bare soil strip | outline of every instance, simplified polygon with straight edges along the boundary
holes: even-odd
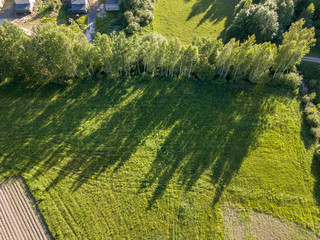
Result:
[[[44,223],[42,222],[41,217],[32,198],[27,191],[22,180],[20,179],[14,179],[0,184],[0,240],[13,239],[30,239],[34,240],[51,239],[50,235],[47,230]]]
[[[266,214],[253,211],[242,211],[228,204],[226,204],[223,210],[223,217],[225,229],[225,239],[230,239],[245,240],[249,239],[270,240],[280,239],[283,240],[302,239],[315,240],[319,240],[318,236],[314,233],[294,223],[290,222],[285,222],[275,217]]]

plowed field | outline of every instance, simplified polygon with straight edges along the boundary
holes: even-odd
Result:
[[[24,185],[21,179],[14,179],[13,181],[0,183],[0,240],[4,240],[19,239],[19,240],[28,239],[36,240],[41,239],[51,239],[51,238],[46,229],[44,224],[41,220],[40,216],[31,197],[26,190]]]

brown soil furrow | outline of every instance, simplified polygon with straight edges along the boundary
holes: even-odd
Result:
[[[19,210],[15,204],[12,203],[14,203],[12,198],[10,194],[6,192],[6,190],[3,185],[3,190],[5,194],[5,196],[10,207],[16,223],[15,228],[19,233],[19,235],[24,237],[26,240],[26,238],[30,239],[30,235],[28,235],[28,233],[27,229],[21,221],[19,221],[18,216],[20,215]]]
[[[7,236],[12,239],[24,239],[22,234],[21,236],[17,230],[17,225],[15,217],[11,208],[9,205],[10,199],[9,201],[6,193],[3,187],[1,188],[0,189],[0,208],[2,211],[2,215],[4,219],[5,225],[3,226],[7,228]]]
[[[16,182],[12,185],[11,190],[12,188],[12,193],[15,194],[16,198],[21,206],[22,212],[23,210],[23,215],[27,217],[28,220],[26,224],[28,224],[27,226],[30,230],[33,236],[32,235],[32,239],[43,239],[37,227],[37,223],[35,221],[36,216],[33,213],[34,211],[31,204],[30,205],[30,201],[28,205],[27,201],[26,196],[22,196],[21,192],[16,188]]]
[[[3,185],[4,192],[6,195],[7,201],[10,206],[11,204],[12,212],[14,212],[15,213],[14,218],[16,221],[16,223],[17,224],[13,225],[16,229],[20,227],[18,226],[21,226],[21,228],[25,229],[22,234],[21,239],[33,239],[33,237],[32,233],[28,227],[25,223],[28,221],[22,213],[21,207],[19,203],[21,201],[15,198],[17,197],[13,195],[11,191],[11,187],[9,188],[7,183],[4,187]],[[14,205],[15,209],[12,208]],[[10,185],[12,184],[11,182]]]
[[[50,239],[50,236],[44,231],[45,227],[41,220],[41,217],[38,213],[37,215],[37,210],[33,201],[29,196],[28,192],[26,190],[23,186],[19,179],[14,185],[18,191],[19,192],[23,195],[24,195],[25,202],[29,205],[29,209],[33,210],[28,212],[31,212],[32,218],[36,224],[34,226],[37,230],[40,239]]]
[[[9,240],[7,236],[8,236],[8,231],[5,223],[4,218],[2,211],[2,207],[1,202],[2,200],[0,195],[0,239],[3,240],[7,240],[7,239]]]

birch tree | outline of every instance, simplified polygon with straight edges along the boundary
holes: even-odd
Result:
[[[274,79],[278,74],[280,79],[283,73],[287,70],[300,63],[303,57],[310,52],[310,48],[314,46],[316,41],[315,37],[315,32],[314,28],[309,29],[303,27],[306,21],[302,19],[294,23],[293,23],[289,29],[289,31],[283,34],[283,39],[282,43],[278,48],[278,54],[273,67],[274,72],[273,77]]]
[[[245,72],[247,68],[247,64],[249,63],[251,59],[250,59],[252,51],[251,50],[253,47],[255,43],[255,35],[251,36],[243,43],[241,45],[238,49],[237,55],[236,56],[234,60],[235,64],[233,70],[233,75],[232,79],[235,80],[236,80],[239,72]]]
[[[112,40],[109,36],[105,34],[102,35],[98,32],[93,42],[94,46],[94,51],[96,55],[97,60],[96,62],[98,69],[99,67],[100,72],[108,73],[112,74],[113,72],[113,64],[112,64],[114,56],[113,49],[113,45]]]
[[[266,43],[254,45],[254,52],[253,63],[251,67],[249,76],[249,80],[254,83],[262,83],[263,77],[267,75],[269,72],[269,70],[272,66],[277,53],[277,49],[275,44],[273,44],[270,42],[266,42]]]
[[[33,69],[33,64],[28,64],[28,52],[26,52],[26,47],[30,41],[30,37],[24,34],[22,30],[18,27],[12,23],[8,22],[5,20],[1,26],[0,24],[0,82],[6,78],[19,78],[23,79],[23,78],[27,77],[26,71]],[[34,58],[33,61],[36,61]],[[36,62],[34,63],[36,66]]]
[[[226,78],[226,77],[229,72],[234,59],[234,55],[237,53],[234,51],[238,46],[239,48],[239,41],[235,42],[237,41],[233,38],[225,45],[221,51],[220,55],[218,56],[217,67],[219,70],[220,77]]]

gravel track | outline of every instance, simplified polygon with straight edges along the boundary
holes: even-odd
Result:
[[[316,63],[320,63],[320,58],[310,57],[304,57],[303,56],[302,61],[312,62]]]
[[[28,239],[34,240],[51,239],[50,235],[47,231],[35,206],[33,199],[31,198],[26,190],[22,180],[18,179],[14,179],[14,180],[0,184],[0,240],[13,239],[17,239],[21,240]]]

